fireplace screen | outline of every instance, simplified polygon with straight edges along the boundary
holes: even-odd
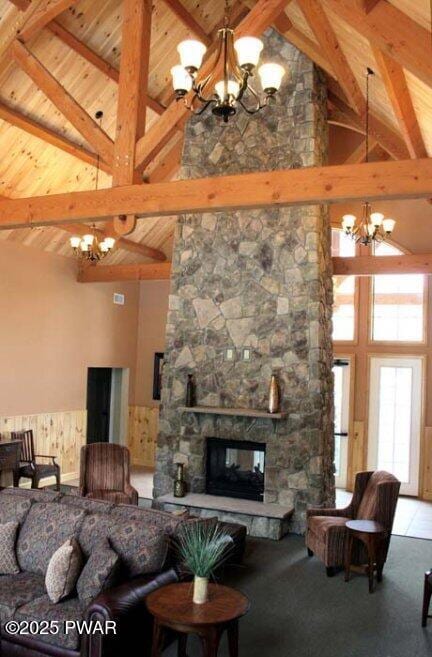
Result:
[[[206,482],[206,492],[210,494],[240,498],[263,501],[264,489],[265,444],[245,441],[226,440],[217,438],[207,438],[207,459]]]

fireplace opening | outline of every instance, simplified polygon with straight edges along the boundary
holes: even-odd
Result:
[[[207,438],[206,490],[208,494],[263,501],[264,492],[265,444],[255,442],[228,440],[216,438]]]

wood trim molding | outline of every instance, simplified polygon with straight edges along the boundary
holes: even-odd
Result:
[[[418,160],[394,161],[283,170],[149,184],[138,184],[98,190],[49,195],[38,197],[4,200],[0,205],[0,229],[38,225],[55,225],[63,223],[97,221],[105,220],[118,214],[135,214],[142,217],[163,216],[186,213],[233,210],[268,207],[282,207],[343,202],[367,198],[371,201],[410,198],[429,198],[432,194],[432,158]]]

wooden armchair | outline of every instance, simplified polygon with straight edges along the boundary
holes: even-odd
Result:
[[[20,464],[17,470],[14,471],[14,486],[18,487],[21,478],[30,478],[32,488],[38,488],[40,480],[47,477],[54,476],[56,480],[56,488],[60,491],[60,467],[56,462],[56,456],[35,454],[33,431],[30,430],[11,432],[11,440],[21,440],[21,445]],[[51,459],[51,463],[40,463],[36,459]]]
[[[130,485],[130,454],[127,448],[116,444],[108,443],[94,443],[81,447],[79,495],[90,498],[106,500],[118,503],[138,504],[138,492]]]
[[[378,521],[387,531],[388,537],[385,549],[384,562],[387,555],[400,486],[400,482],[391,474],[383,471],[361,472],[356,475],[354,493],[350,503],[345,509],[331,509],[311,508],[307,510],[306,544],[309,556],[315,555],[324,562],[328,576],[333,576],[336,568],[344,566],[345,542],[347,534],[346,521],[352,519],[365,519]],[[353,556],[353,563],[360,564],[367,562],[367,558],[362,545],[357,543]]]

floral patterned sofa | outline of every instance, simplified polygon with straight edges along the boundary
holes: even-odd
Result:
[[[50,491],[7,488],[0,491],[0,524],[12,521],[21,523],[15,548],[20,571],[17,575],[0,575],[0,603],[1,641],[0,652],[3,657],[19,656],[24,657],[117,657],[121,654],[150,654],[151,620],[146,612],[144,599],[149,592],[164,584],[177,581],[179,577],[175,568],[167,568],[168,544],[184,519],[169,513],[133,506],[113,504]],[[100,541],[108,539],[121,560],[122,572],[116,586],[103,591],[88,604],[83,604],[75,594],[61,602],[55,604],[50,601],[45,588],[45,574],[52,554],[72,536],[76,538],[86,558],[97,547]],[[64,621],[115,621],[117,634],[79,634],[78,629],[63,632]],[[25,627],[25,622],[56,621],[61,629],[58,633],[12,634],[7,632],[5,625],[11,619]]]

